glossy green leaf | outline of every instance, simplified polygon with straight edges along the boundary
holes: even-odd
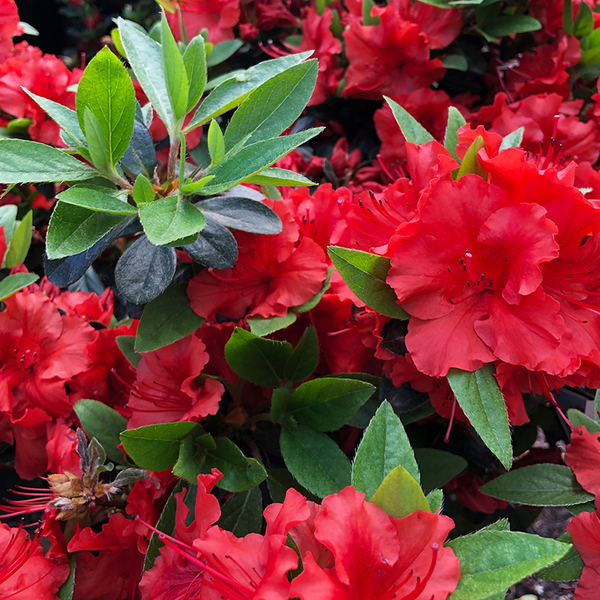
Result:
[[[425,144],[434,140],[433,136],[409,113],[397,103],[391,99],[384,96],[384,98],[392,110],[393,115],[399,126],[407,142],[415,144]]]
[[[111,158],[109,152],[109,144],[107,140],[101,123],[89,107],[85,107],[83,114],[83,120],[85,124],[86,138],[88,142],[89,154],[91,161],[98,170],[107,175],[111,176],[113,172],[113,166],[111,163]]]
[[[212,120],[209,127],[207,141],[209,154],[211,158],[211,167],[215,167],[221,163],[225,154],[225,148],[224,137],[220,127],[216,120]]]
[[[248,198],[228,197],[219,197],[203,200],[195,205],[212,220],[225,227],[253,233],[276,234],[282,231],[281,221],[277,213],[265,204]]]
[[[95,438],[103,447],[109,459],[117,463],[121,464],[125,462],[123,454],[118,448],[121,441],[119,435],[127,429],[127,420],[115,410],[104,403],[94,400],[81,400],[74,405],[74,410],[80,422],[83,429],[89,438]]]
[[[285,372],[285,378],[290,381],[296,382],[305,380],[312,374],[317,367],[319,360],[320,352],[317,334],[314,326],[309,326],[286,363]]]
[[[584,563],[580,555],[575,547],[571,546],[567,553],[558,561],[552,565],[537,572],[535,575],[541,579],[553,581],[568,581],[577,580],[581,577]],[[572,540],[569,533],[565,533],[564,535],[560,536],[559,541],[570,543]]]
[[[175,495],[181,492],[183,484],[180,480],[174,488],[167,501],[161,513],[155,528],[169,535],[174,534],[177,503]],[[163,546],[163,542],[159,538],[158,534],[152,532],[144,562],[144,572],[152,567],[156,559],[160,554],[159,549]]]
[[[280,386],[284,377],[286,363],[292,352],[292,346],[288,342],[284,342],[264,339],[240,328],[236,328],[225,346],[225,356],[228,364],[240,377],[258,385],[275,388]]]
[[[0,302],[11,296],[18,291],[40,279],[36,274],[28,273],[18,273],[5,277],[0,283]]]
[[[58,202],[54,210],[49,224],[46,242],[46,251],[49,259],[54,259],[77,254],[91,247],[112,229],[118,225],[125,217],[121,215],[116,215],[94,211],[84,208]]]
[[[455,369],[450,369],[447,377],[453,392],[462,410],[486,445],[498,458],[508,471],[511,467],[512,461],[512,448],[510,431],[506,406],[502,393],[493,374],[493,365],[488,364],[474,372],[468,372]]]
[[[282,454],[287,467],[293,476],[300,484],[320,498],[338,492],[351,483],[351,468],[348,459],[331,438],[324,434],[303,425],[294,425],[288,424],[283,427],[280,440]]]
[[[543,28],[539,20],[527,15],[501,15],[496,18],[489,24],[485,28],[484,32],[489,36],[496,39],[518,33],[537,31]]]
[[[403,466],[416,481],[420,481],[419,469],[411,446],[401,421],[397,416],[388,402],[384,401],[378,409],[365,432],[356,453],[352,469],[352,484],[356,489],[365,493],[370,499],[390,472],[398,466]]]
[[[201,326],[204,320],[191,309],[186,284],[178,284],[170,286],[159,296],[146,305],[139,324],[135,340],[135,351],[141,353],[153,351],[179,340],[192,333]]]
[[[466,121],[460,112],[456,107],[451,106],[448,111],[448,120],[444,138],[444,146],[449,151],[453,158],[458,159],[456,153],[456,147],[458,143],[458,134],[457,136],[458,129],[466,124]]]
[[[394,291],[386,282],[387,275],[390,268],[390,259],[362,251],[335,246],[330,246],[327,250],[332,261],[347,285],[365,304],[374,310],[388,317],[399,319],[408,319],[409,315],[397,304],[397,297]]]
[[[285,414],[290,398],[292,392],[285,387],[274,389],[271,400],[271,409],[270,414],[271,420],[275,423],[279,422],[283,414]]]
[[[31,244],[33,225],[33,212],[29,211],[18,225],[15,230],[11,238],[3,261],[3,265],[8,268],[14,267],[20,264],[25,260]]]
[[[274,168],[267,168],[257,174],[245,179],[244,182],[259,185],[286,186],[314,186],[316,183],[298,173],[286,169]]]
[[[323,128],[313,128],[301,132],[255,143],[247,146],[229,158],[226,159],[210,173],[215,178],[200,191],[204,195],[213,195],[231,188],[249,177],[258,173],[271,165],[294,149],[320,133]]]
[[[298,422],[308,426],[317,431],[331,431],[336,430],[343,426],[371,396],[376,387],[366,382],[353,379],[329,378],[321,378],[302,383],[292,394],[286,413],[291,416]]]
[[[204,92],[206,85],[207,76],[206,67],[206,52],[204,39],[202,35],[198,35],[191,40],[184,53],[183,59],[186,70],[189,88],[188,103],[186,112],[190,112],[198,103]]]
[[[28,90],[23,87],[23,91],[29,95],[61,128],[65,132],[76,142],[78,146],[86,146],[85,137],[79,123],[77,113],[73,110],[61,104],[44,97],[39,96]]]
[[[135,341],[135,336],[124,335],[122,336],[117,336],[115,340],[119,348],[125,357],[131,365],[136,369],[142,358],[142,356],[136,353],[134,349]]]
[[[178,459],[173,467],[173,474],[193,484],[197,481],[197,477],[202,471],[202,467],[204,463],[204,456],[199,451],[191,437],[187,437],[182,440],[179,449]]]
[[[115,215],[137,215],[137,209],[118,197],[113,191],[108,188],[86,184],[78,184],[67,189],[57,195],[58,199],[62,202],[66,204],[77,206],[94,211],[107,213]]]
[[[465,470],[467,466],[467,462],[463,457],[443,451],[432,448],[416,448],[414,452],[421,476],[421,485],[425,494],[427,494],[436,489],[442,486]]]
[[[297,316],[294,312],[290,311],[285,316],[279,317],[278,316],[265,318],[259,316],[247,317],[246,320],[252,333],[259,336],[265,336],[290,326],[297,320]]]
[[[57,597],[61,600],[72,600],[73,595],[74,591],[76,570],[76,563],[77,553],[72,553],[69,557],[68,564],[69,562],[69,575],[67,579],[61,586],[57,593]]]
[[[293,123],[299,117],[309,100],[315,87],[318,70],[318,62],[313,59],[294,66],[275,76],[261,85],[250,94],[236,111],[230,121],[225,134],[225,145],[228,151],[241,144],[248,145],[278,136]]]
[[[268,476],[267,483],[269,490],[269,492],[274,502],[283,503],[288,490],[292,488],[297,490],[309,500],[316,502],[318,502],[318,497],[312,494],[297,482],[288,470],[284,468],[280,469],[274,469],[268,470]]]
[[[145,232],[150,242],[156,245],[166,245],[177,240],[181,240],[198,233],[205,225],[206,221],[200,210],[183,197],[172,196],[159,199],[140,208],[140,219]]]
[[[387,514],[396,518],[402,518],[418,510],[429,512],[430,508],[429,504],[420,486],[413,476],[405,469],[401,466],[396,466],[386,477],[369,501],[374,503],[384,510]]]
[[[172,468],[177,461],[179,454],[179,448],[182,440],[190,434],[197,425],[196,423],[181,421],[182,422],[155,424],[128,430],[121,433],[120,438],[125,450],[137,465],[151,471],[161,471]]]
[[[91,153],[92,141],[88,136],[88,128],[85,118],[85,111],[89,109],[99,122],[106,145],[105,151],[109,165],[112,168],[125,152],[129,144],[133,131],[135,115],[135,93],[131,79],[121,62],[108,47],[104,47],[88,64],[78,85],[76,97],[77,114],[81,130],[86,134]]]
[[[593,500],[593,496],[584,490],[576,480],[571,469],[563,465],[547,464],[537,464],[516,469],[489,482],[480,488],[482,492],[493,497],[533,506],[567,506],[584,503]]]
[[[272,60],[266,61],[254,66],[245,71],[230,75],[230,77],[217,85],[208,97],[203,101],[186,129],[188,131],[226,112],[241,103],[250,92],[266,81],[278,74],[309,58],[313,51],[295,54]]]
[[[249,490],[258,485],[267,478],[267,473],[263,466],[256,459],[247,458],[237,446],[229,438],[218,438],[216,442],[216,449],[208,451],[206,457],[206,469],[210,470],[217,467],[223,474],[223,478],[218,481],[216,485],[221,488],[233,492],[241,492]]]
[[[600,433],[600,423],[591,419],[586,415],[580,411],[576,409],[569,409],[567,415],[570,421],[574,427],[584,426],[588,432],[593,433]]]
[[[161,22],[161,42],[167,88],[175,120],[179,120],[186,115],[188,103],[188,80],[186,67],[182,56],[170,28],[164,13]]]
[[[94,177],[98,174],[95,169],[51,146],[31,141],[7,138],[0,140],[0,183],[7,184],[54,182],[71,181],[82,181]]]
[[[248,491],[240,493],[238,493],[233,496],[223,504],[220,518],[217,525],[223,529],[229,531],[239,538],[251,533],[261,533],[263,513],[261,492],[259,487],[255,487]]]
[[[484,531],[450,540],[447,544],[460,559],[461,576],[456,591],[449,596],[448,600],[484,600],[493,594],[505,591],[508,587],[540,569],[561,559],[568,551],[571,545],[530,534],[506,531]]]
[[[171,104],[165,69],[163,61],[161,46],[151,38],[135,23],[118,18],[117,23],[122,43],[129,62],[137,79],[149,100],[168,130],[172,131],[175,123],[175,116]]]

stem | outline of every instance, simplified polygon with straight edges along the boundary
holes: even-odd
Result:
[[[180,142],[179,135],[172,135],[170,139],[171,139],[171,144],[169,154],[168,164],[167,179],[172,181],[176,178],[177,172],[177,160],[179,152]]]

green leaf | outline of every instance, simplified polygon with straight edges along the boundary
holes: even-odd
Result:
[[[11,296],[18,291],[40,279],[36,274],[28,273],[17,273],[17,274],[6,276],[0,283],[0,302]]]
[[[140,220],[149,241],[155,245],[165,245],[198,233],[206,225],[206,221],[200,210],[183,197],[171,196],[159,199],[140,208]]]
[[[419,469],[411,446],[401,421],[395,414],[389,402],[383,401],[365,432],[362,440],[357,450],[352,469],[352,484],[356,489],[365,493],[367,498],[371,498],[391,471],[399,466],[403,466],[416,481],[420,481]]]
[[[223,478],[217,482],[217,486],[230,492],[241,492],[249,490],[258,485],[267,478],[267,473],[263,466],[257,461],[246,457],[240,449],[228,438],[218,438],[216,442],[216,449],[208,451],[206,457],[206,469],[218,468],[223,474]]]
[[[600,424],[597,422],[591,419],[586,415],[580,411],[576,409],[569,409],[567,415],[574,427],[584,426],[588,432],[593,433],[600,433]]]
[[[255,487],[248,491],[236,494],[226,501],[222,507],[221,516],[217,524],[221,528],[231,532],[238,538],[243,537],[250,533],[261,533],[263,513],[262,502],[262,496],[259,487]]]
[[[169,131],[173,131],[175,124],[175,116],[171,104],[165,69],[163,61],[161,46],[147,35],[137,24],[118,17],[117,23],[122,43],[129,62],[138,81],[153,107]]]
[[[537,572],[536,576],[544,580],[559,581],[568,581],[577,580],[581,577],[584,564],[582,559],[575,547],[571,546],[567,553],[558,561],[552,565]],[[571,537],[569,533],[565,533],[564,535],[560,536],[559,541],[564,542],[572,542]]]
[[[97,176],[97,171],[80,161],[51,146],[31,141],[6,138],[0,140],[0,183],[9,184],[75,181],[81,181]]]
[[[65,132],[76,142],[78,146],[85,146],[86,144],[84,135],[79,124],[77,113],[73,110],[63,105],[46,98],[37,95],[22,87],[24,92],[28,94],[61,128]]]
[[[25,260],[31,244],[32,236],[32,224],[33,214],[30,210],[17,227],[12,236],[8,245],[8,249],[4,257],[3,264],[6,268],[11,268],[20,264]]]
[[[584,503],[593,500],[593,496],[584,490],[576,480],[571,469],[563,465],[547,464],[539,464],[522,467],[505,474],[485,484],[479,489],[487,495],[513,502],[534,506],[567,506]]]
[[[364,0],[362,7],[362,21],[364,26],[369,26],[380,25],[381,21],[378,15],[372,16],[371,11],[374,6],[376,6],[374,0]]]
[[[117,215],[137,215],[137,209],[119,198],[116,194],[116,190],[111,190],[105,187],[96,186],[87,184],[78,184],[64,191],[57,195],[58,199],[64,203],[88,209],[92,211],[102,212]]]
[[[287,492],[291,488],[296,489],[309,500],[316,502],[318,502],[319,498],[312,494],[298,483],[287,469],[284,468],[280,469],[274,469],[268,470],[268,476],[267,483],[271,497],[274,502],[283,503]]]
[[[435,513],[441,510],[442,506],[443,506],[444,494],[443,490],[439,489],[435,489],[426,496],[430,509],[430,511]],[[500,600],[504,600],[503,598]]]
[[[446,483],[466,469],[467,465],[467,461],[460,456],[443,451],[431,448],[416,448],[414,452],[421,476],[421,485],[425,494],[442,487]]]
[[[94,211],[81,207],[63,203],[59,201],[54,210],[49,224],[46,242],[46,251],[49,259],[55,259],[77,254],[91,247],[112,229],[118,225],[125,217],[121,215],[115,215]]]
[[[136,353],[134,349],[135,341],[135,336],[130,336],[125,335],[121,336],[117,336],[115,339],[118,346],[121,351],[125,357],[134,368],[138,368],[137,367],[142,358],[142,356]]]
[[[76,569],[76,563],[77,553],[72,553],[69,557],[69,566],[70,570],[69,575],[67,579],[62,585],[58,591],[57,595],[60,600],[72,600],[74,589]]]
[[[161,471],[172,468],[177,461],[179,454],[179,448],[182,440],[190,434],[195,427],[197,427],[196,423],[181,421],[181,422],[157,424],[140,427],[122,432],[120,436],[124,449],[137,465],[151,471]]]
[[[390,259],[362,251],[335,246],[329,246],[328,252],[331,259],[345,282],[356,295],[361,300],[369,307],[385,316],[403,320],[410,317],[397,303],[397,297],[394,291],[386,282],[387,275],[390,267]]]
[[[298,422],[308,426],[317,431],[330,431],[337,430],[345,424],[370,397],[375,389],[371,384],[358,380],[334,378],[321,378],[302,383],[292,394],[286,413],[291,416]]]
[[[86,136],[89,148],[89,153],[91,161],[97,169],[109,176],[113,175],[113,166],[111,163],[109,152],[109,146],[101,124],[99,120],[89,108],[85,106],[83,118],[85,124]]]
[[[318,62],[313,59],[294,66],[268,80],[253,91],[244,101],[234,114],[228,125],[225,135],[225,145],[228,151],[242,144],[248,145],[278,136],[298,118],[309,101],[314,89],[318,72]]]
[[[486,26],[484,32],[492,38],[496,39],[514,34],[540,30],[542,26],[538,20],[528,15],[501,15],[494,19],[490,24]]]
[[[456,147],[458,143],[458,137],[457,133],[458,129],[466,124],[466,121],[460,112],[456,107],[451,106],[448,111],[448,120],[444,140],[444,145],[446,149],[448,149],[453,158],[458,159],[456,152]]]
[[[198,475],[202,472],[202,467],[204,463],[204,456],[199,454],[193,439],[191,437],[187,437],[182,440],[179,449],[178,459],[173,467],[173,474],[176,476],[186,480],[192,484],[196,483]]]
[[[101,444],[110,460],[122,465],[125,461],[122,452],[117,448],[121,442],[119,435],[127,429],[127,420],[115,410],[107,405],[101,402],[93,400],[80,400],[74,406],[74,410],[79,420],[84,431],[90,439],[94,438]]]
[[[259,173],[243,180],[246,183],[251,183],[257,185],[288,186],[314,186],[316,183],[298,173],[286,169],[274,168],[266,168]]]
[[[296,480],[309,491],[321,498],[339,491],[350,484],[351,476],[351,468],[348,459],[336,444],[326,435],[303,425],[294,426],[290,424],[283,426],[280,442],[282,454],[287,467]]]
[[[247,317],[246,321],[250,327],[252,333],[259,336],[266,336],[285,328],[293,324],[297,319],[297,315],[291,311],[282,317],[274,317],[264,318],[259,316]]]
[[[183,56],[183,59],[186,70],[189,88],[188,101],[186,113],[191,111],[198,103],[204,92],[206,85],[207,76],[206,67],[206,55],[205,42],[202,35],[197,35],[188,45]]]
[[[597,422],[598,421],[600,420],[600,390],[596,390],[594,402],[594,412],[596,416],[595,418]]]
[[[225,154],[225,150],[224,137],[219,125],[216,120],[212,120],[209,127],[207,141],[209,154],[211,158],[211,162],[210,167],[215,167],[221,163]]]
[[[319,127],[310,129],[297,133],[255,143],[245,147],[230,158],[225,159],[218,167],[210,172],[215,178],[200,191],[204,195],[213,195],[233,187],[251,176],[256,174],[265,168],[271,165],[294,149],[320,133],[324,129]]]
[[[135,339],[135,351],[141,353],[153,351],[179,340],[192,333],[202,325],[204,319],[200,317],[191,309],[186,284],[177,284],[170,286],[159,296],[147,304],[142,315],[137,331],[137,335]]]
[[[455,553],[460,561],[461,576],[456,591],[449,596],[447,600],[484,600],[493,594],[505,591],[508,587],[540,569],[557,561],[568,552],[570,545],[564,543],[530,534],[506,531],[484,531],[450,540],[447,544]]]
[[[88,136],[88,128],[85,119],[85,111],[89,109],[99,122],[107,146],[105,152],[111,169],[126,151],[132,136],[135,116],[135,91],[130,78],[121,62],[108,47],[104,47],[88,64],[78,85],[76,97],[77,114],[81,130],[86,134],[91,152],[93,146],[92,141]]]
[[[144,175],[140,174],[137,177],[133,187],[133,196],[134,200],[139,207],[141,207],[154,201],[154,189],[151,182]]]
[[[188,98],[188,80],[186,67],[184,61],[170,28],[164,13],[161,20],[161,41],[165,75],[167,88],[174,116],[176,121],[183,118],[187,114]]]
[[[500,147],[499,152],[509,148],[514,148],[520,146],[522,142],[524,131],[524,127],[520,127],[504,137]]]
[[[155,528],[169,535],[173,534],[176,522],[176,513],[177,503],[175,495],[182,491],[183,482],[179,481],[174,488],[167,501],[161,513]],[[154,562],[160,553],[159,551],[163,544],[158,535],[153,532],[151,536],[144,562],[144,571],[146,571],[154,566]]]
[[[320,353],[317,334],[315,328],[311,325],[306,330],[303,336],[286,363],[285,372],[285,378],[290,381],[295,382],[303,381],[309,377],[317,367],[319,361]]]
[[[187,127],[186,132],[230,110],[242,102],[249,93],[263,83],[278,74],[309,58],[313,51],[289,55],[276,59],[262,62],[241,73],[233,74],[227,79],[216,86],[212,92],[202,103]]]
[[[563,0],[563,26],[564,32],[568,35],[573,35],[573,21],[572,0]]]
[[[508,471],[512,463],[512,446],[506,405],[498,384],[493,375],[493,366],[489,364],[474,372],[468,372],[455,369],[451,369],[447,376],[451,387],[462,410],[486,445],[498,458]]]
[[[292,352],[292,345],[287,342],[268,340],[236,327],[225,347],[225,355],[227,362],[237,375],[255,384],[275,388],[280,386],[283,381],[286,363]]]
[[[208,60],[207,61],[207,66],[212,67],[222,63],[233,55],[238,49],[242,47],[244,42],[242,40],[235,39],[231,40],[227,40],[217,44],[213,47]]]
[[[389,105],[396,120],[407,142],[415,144],[425,144],[434,140],[433,136],[409,113],[402,107],[394,101],[389,98],[384,96],[384,98]]]
[[[401,466],[397,466],[387,475],[370,500],[384,510],[387,514],[396,518],[402,518],[418,510],[429,512],[430,508],[429,504],[421,488],[416,480],[406,469]]]
[[[480,149],[485,148],[485,145],[482,136],[478,136],[467,150],[460,167],[456,178],[457,180],[467,174],[476,174],[487,180],[487,172],[483,170],[478,160],[477,155]]]
[[[236,197],[219,197],[203,200],[195,205],[212,220],[225,227],[253,233],[270,234],[276,234],[282,232],[282,223],[277,213],[265,204],[248,198]]]
[[[279,422],[282,416],[285,412],[287,408],[291,394],[290,390],[284,387],[274,389],[271,400],[271,407],[270,414],[271,420],[275,423]]]
[[[589,35],[594,30],[594,14],[588,4],[581,2],[578,15],[574,24],[574,35],[579,38]]]

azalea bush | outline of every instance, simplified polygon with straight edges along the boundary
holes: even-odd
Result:
[[[600,104],[600,10],[590,1],[400,0],[288,0],[166,0],[129,6],[113,21],[93,2],[71,2],[66,14],[82,17],[89,30],[79,33],[81,56],[74,67],[17,37],[36,32],[20,20],[14,0],[0,0],[0,458],[3,468],[0,526],[0,599],[123,600],[245,599],[284,600],[498,600],[515,597],[515,585],[529,576],[574,590],[573,600],[595,600],[600,576],[600,518],[594,501],[600,492],[600,235]],[[564,517],[554,537],[537,535],[550,514],[546,507],[561,507]]]

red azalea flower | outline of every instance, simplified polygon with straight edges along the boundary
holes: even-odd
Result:
[[[572,431],[571,438],[571,442],[567,447],[564,459],[566,465],[572,469],[575,476],[580,485],[591,494],[600,495],[600,442],[598,433],[589,433],[585,427],[581,426]]]
[[[418,511],[400,519],[389,516],[376,505],[365,501],[365,495],[348,486],[339,493],[329,496],[323,500],[321,509],[314,519],[315,538],[333,553],[335,559],[334,568],[321,568],[310,551],[303,557],[304,571],[292,581],[291,596],[307,600],[387,600],[392,597],[398,600],[423,600],[433,598],[444,600],[455,589],[459,579],[459,561],[451,550],[442,546],[453,525],[452,519],[440,515]]]
[[[21,524],[18,528],[11,528],[4,523],[0,523],[0,600],[30,600],[34,598],[38,600],[56,600],[58,590],[68,577],[70,569],[66,557],[51,549],[44,555],[40,542],[42,530],[32,540]]]
[[[87,346],[95,340],[97,335],[93,328],[77,317],[62,316],[54,304],[41,292],[30,292],[24,290],[5,300],[7,307],[0,315],[0,415],[11,424],[10,430],[12,435],[3,439],[10,442],[15,439],[17,444],[16,469],[23,478],[31,478],[43,474],[46,469],[46,423],[57,418],[70,418],[75,398],[67,393],[65,386],[71,378],[91,367]]]
[[[293,489],[288,491],[283,505],[272,505],[271,512],[280,507],[278,518],[272,519],[267,528],[265,536],[251,533],[240,539],[216,526],[209,526],[219,518],[220,510],[217,500],[209,492],[222,475],[214,469],[212,475],[199,475],[198,480],[198,491],[196,499],[195,521],[186,528],[185,523],[188,511],[179,494],[177,506],[175,536],[163,536],[164,546],[161,550],[153,568],[146,572],[140,585],[144,600],[181,600],[192,595],[199,600],[227,599],[246,600],[265,598],[272,600],[287,600],[290,596],[290,585],[285,573],[297,567],[298,561],[296,553],[286,545],[287,533],[291,528],[309,517],[310,512],[304,498]]]
[[[600,520],[597,513],[583,512],[571,519],[566,529],[571,535],[573,543],[584,562],[584,568],[572,600],[596,600],[598,596],[598,588],[600,584]]]
[[[12,38],[23,33],[22,28],[19,24],[19,18],[18,9],[14,0],[0,0],[0,63],[8,58],[13,49],[13,45]]]
[[[345,97],[359,97],[369,99],[380,99],[383,94],[391,97],[410,93],[420,88],[427,87],[444,75],[445,69],[439,59],[430,60],[427,42],[418,25],[402,18],[391,5],[377,12],[382,24],[365,26],[353,21],[344,32],[346,55],[350,63],[346,76],[346,85],[343,92]]]
[[[559,304],[541,291],[542,273],[539,265],[558,257],[559,248],[553,238],[558,228],[546,217],[544,208],[530,204],[512,205],[500,189],[485,183],[479,176],[467,175],[459,181],[441,181],[431,192],[421,215],[421,225],[417,234],[395,249],[387,282],[396,290],[400,303],[412,316],[406,342],[417,369],[431,376],[445,376],[451,366],[471,371],[497,359],[533,369],[556,350],[564,330],[564,321],[557,315]],[[470,198],[479,198],[476,204]]]
[[[286,315],[290,307],[304,304],[320,291],[327,272],[327,263],[323,250],[309,238],[300,239],[299,230],[288,208],[281,202],[264,201],[279,214],[283,224],[282,233],[275,235],[263,235],[235,232],[239,248],[238,259],[232,268],[220,270],[206,269],[192,279],[188,287],[188,293],[193,311],[209,320],[215,320],[218,314],[233,320],[255,315],[266,317]]]
[[[68,70],[64,63],[53,55],[45,54],[38,48],[30,46],[24,41],[15,46],[14,52],[0,67],[0,108],[5,112],[17,118],[29,118],[33,121],[28,131],[33,140],[57,146],[65,146],[60,137],[60,127],[21,89],[24,87],[39,96],[49,99],[75,110],[75,92],[68,89],[78,83],[83,72],[81,69]]]
[[[201,385],[196,380],[209,358],[203,342],[193,334],[176,342],[152,352],[145,353],[137,368],[137,379],[131,390],[127,408],[132,411],[127,428],[135,428],[149,424],[180,421],[195,421],[217,412],[219,404],[224,388],[222,384],[207,377]]]
[[[287,27],[297,25],[297,11],[293,0],[254,0],[253,4],[257,30],[266,31],[279,27]]]
[[[234,38],[233,29],[238,23],[240,18],[240,0],[170,0],[177,8],[176,12],[166,12],[167,18],[172,31],[178,41],[182,40],[180,28],[180,20],[179,11],[189,40],[196,36],[204,29],[208,29],[208,41],[213,44]]]

